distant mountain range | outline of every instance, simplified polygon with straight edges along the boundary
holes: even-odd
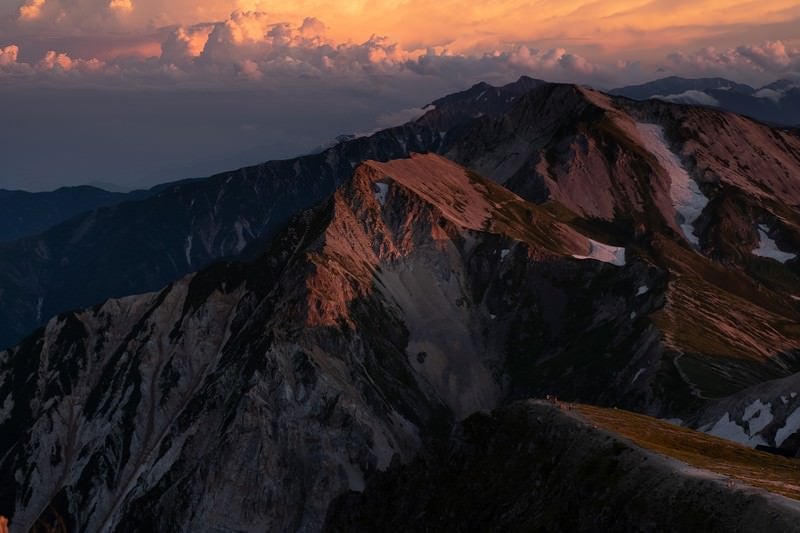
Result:
[[[677,77],[668,77],[639,85],[629,86],[611,90],[610,94],[641,100],[656,98],[677,103],[717,107],[753,118],[768,123],[781,126],[800,126],[800,81],[780,80],[758,89],[721,78],[688,79]]]
[[[126,202],[142,200],[156,194],[166,188],[182,183],[189,183],[191,179],[157,185],[148,189],[139,189],[130,191],[112,190],[114,187],[110,185],[106,188],[91,185],[64,187],[52,191],[34,192],[0,189],[0,243],[12,241],[39,234],[72,218],[98,209]]]
[[[131,193],[110,192],[93,186],[62,187],[54,191],[34,193],[22,191],[0,189],[0,242],[13,240],[37,234],[70,218],[82,213],[129,200],[137,200],[146,196],[146,191]]]
[[[800,498],[800,470],[791,459],[767,455],[691,430],[800,455],[800,254],[800,136],[724,110],[655,100],[637,101],[581,87],[524,78],[503,88],[482,84],[433,102],[431,110],[411,123],[338,144],[318,154],[268,163],[166,188],[147,198],[90,211],[36,236],[0,246],[0,323],[5,342],[17,345],[0,353],[0,480],[0,510],[19,531],[61,525],[71,531],[270,531],[368,530],[377,522],[399,530],[441,529],[446,523],[466,529],[607,529],[782,530],[800,519],[795,500]],[[565,401],[621,408],[598,409]]]

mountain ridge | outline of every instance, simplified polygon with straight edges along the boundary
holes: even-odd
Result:
[[[693,311],[675,325],[657,318],[676,301],[676,279],[714,286],[716,273],[725,271],[694,247],[662,213],[647,234],[617,242],[584,233],[586,221],[553,199],[536,205],[440,155],[412,155],[405,159],[365,162],[321,204],[294,217],[253,262],[220,262],[150,294],[107,301],[87,310],[59,315],[13,350],[0,352],[0,473],[18,483],[0,492],[0,512],[24,529],[55,513],[75,529],[123,531],[141,526],[160,531],[201,527],[322,529],[332,498],[348,490],[363,490],[374,473],[411,460],[426,442],[448,435],[453,423],[477,410],[492,409],[516,399],[549,394],[607,405],[622,405],[662,416],[693,414],[718,382],[737,391],[767,375],[792,374],[792,359],[781,362],[772,351],[746,359],[700,347],[690,354],[674,334],[703,315]],[[555,93],[590,100],[589,112],[621,113],[606,96],[564,86]],[[741,299],[774,324],[769,304]],[[745,330],[732,346],[745,345],[762,332]],[[783,333],[800,359],[800,343],[790,330]],[[663,169],[653,166],[651,175],[665,179]],[[760,372],[742,381],[743,370]]]

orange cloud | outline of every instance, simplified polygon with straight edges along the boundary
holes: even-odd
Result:
[[[0,66],[5,66],[17,63],[17,60],[19,51],[19,47],[15,45],[9,45],[0,49]]]
[[[82,59],[74,59],[65,53],[59,53],[55,51],[48,51],[43,58],[37,65],[38,69],[62,72],[68,72],[73,70],[86,71],[99,71],[105,66],[104,62],[94,58],[88,60]]]
[[[130,0],[110,0],[108,7],[111,10],[120,13],[128,13],[132,11],[134,6]]]
[[[41,15],[46,0],[27,0],[24,4],[19,7],[19,20],[24,21],[29,21],[38,19]]]
[[[183,80],[226,75],[242,80],[269,82],[278,73],[307,76],[412,73],[464,79],[464,83],[525,73],[556,80],[610,84],[621,76],[652,77],[658,67],[679,74],[737,72],[752,80],[791,75],[798,71],[800,4],[795,0],[483,0],[479,2],[403,0],[149,0],[17,0],[17,16],[10,23],[21,28],[19,40],[10,32],[8,38],[28,52],[59,48],[29,69],[38,72],[92,71],[121,72],[145,77],[176,76]],[[95,59],[106,64],[75,63]]]
[[[248,40],[266,24],[287,23],[296,25],[309,16],[329,23],[326,34],[336,42],[364,42],[374,35],[383,35],[407,49],[424,49],[431,46],[445,46],[453,52],[486,51],[516,44],[534,45],[540,47],[592,50],[596,54],[614,54],[669,47],[723,45],[767,39],[795,42],[800,40],[795,22],[800,24],[800,4],[795,0],[483,0],[476,2],[457,0],[312,0],[81,0],[24,0],[19,8],[19,20],[59,19],[58,27],[73,30],[79,28],[95,32],[112,23],[101,15],[106,10],[125,14],[124,20],[114,21],[128,30],[174,25],[189,26],[230,20],[242,39]],[[260,13],[262,17],[252,26],[242,26],[241,22],[254,23],[252,19],[237,21],[229,15],[234,11]],[[760,28],[770,32],[756,39],[746,36]]]

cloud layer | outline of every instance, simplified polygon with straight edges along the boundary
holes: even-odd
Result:
[[[554,81],[585,83],[608,88],[668,75],[720,76],[755,85],[800,75],[800,4],[792,0],[682,0],[497,0],[469,3],[452,0],[296,0],[0,0],[0,101],[14,101],[0,129],[0,144],[4,149],[0,187],[45,188],[95,179],[141,184],[197,175],[303,152],[339,134],[369,131],[414,115],[426,102],[479,81],[504,84],[523,74]],[[780,90],[760,92],[764,98],[780,98]],[[702,96],[692,93],[671,96],[696,101]]]
[[[93,73],[96,77],[146,83],[194,81],[213,84],[220,75],[240,81],[267,83],[279,76],[373,76],[411,72],[424,75],[458,75],[461,79],[501,77],[522,71],[554,79],[612,85],[649,78],[658,70],[680,74],[722,74],[752,82],[798,72],[800,6],[795,0],[740,0],[735,7],[727,0],[611,0],[602,2],[582,0],[500,0],[468,4],[447,0],[432,3],[419,0],[300,0],[294,3],[257,0],[20,0],[0,8],[0,48],[17,47],[17,59],[2,56],[4,75],[29,76],[58,73],[65,80],[78,80],[78,75],[62,76],[67,72]]]

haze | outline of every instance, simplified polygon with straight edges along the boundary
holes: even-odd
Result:
[[[724,2],[720,1],[551,1],[439,2],[366,0],[350,2],[304,1],[300,2],[145,0],[7,0],[0,5],[0,187],[40,190],[67,184],[104,182],[131,188],[179,178],[201,176],[233,167],[306,152],[339,134],[367,132],[411,117],[414,109],[441,95],[483,80],[499,84],[524,74],[553,81],[585,83],[604,88],[675,74],[689,77],[720,76],[756,85],[796,75],[800,70],[800,5],[793,1]]]

